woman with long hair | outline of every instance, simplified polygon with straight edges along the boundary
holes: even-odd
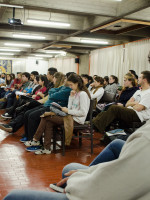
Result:
[[[1,98],[5,98],[5,95],[8,94],[9,94],[11,86],[13,82],[13,78],[12,78],[11,74],[7,74],[6,77],[6,81],[5,79],[6,86],[4,87],[5,88],[0,91],[0,96]]]
[[[42,94],[46,91],[47,87],[46,89],[48,82],[47,77],[43,75],[40,75],[39,78],[39,85],[42,87],[40,89],[36,91],[34,95],[32,95],[32,98],[36,100],[38,100],[42,98],[41,96],[41,92]]]
[[[104,90],[109,93],[113,93],[116,94],[118,86],[118,78],[116,76],[112,75],[109,77],[109,83],[105,88]]]
[[[84,84],[82,79],[79,75],[75,74],[71,74],[68,78],[67,81],[69,85],[72,90],[69,97],[68,107],[63,107],[61,108],[63,112],[72,116],[75,125],[76,124],[84,124],[85,121],[87,116],[90,104],[90,95],[88,90]],[[27,146],[35,146],[40,144],[40,140],[44,132],[44,148],[39,150],[34,153],[37,154],[50,154],[51,152],[50,146],[51,144],[51,139],[53,132],[53,127],[55,126],[59,126],[64,124],[64,118],[60,116],[54,115],[56,116],[50,116],[42,118],[39,126],[34,136],[32,141],[28,141],[28,142],[24,144]]]
[[[104,79],[102,77],[96,76],[93,83],[90,85],[88,89],[90,93],[91,97],[92,100],[96,99],[96,103],[101,99],[104,93],[104,87],[103,89]]]
[[[137,86],[137,82],[135,78],[131,73],[127,73],[124,77],[124,85],[119,98],[117,105],[121,106],[125,106],[125,105],[127,102],[139,88]]]

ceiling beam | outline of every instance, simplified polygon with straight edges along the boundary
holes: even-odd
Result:
[[[120,30],[116,31],[115,30],[115,34],[119,35],[122,34],[126,33],[137,30],[142,29],[147,27],[147,25],[143,25],[139,24],[138,25],[134,25]],[[131,35],[132,35],[132,34],[131,33]]]
[[[115,21],[114,21],[106,24],[98,27],[91,30],[90,32],[94,32],[99,30],[102,29],[109,27],[115,24],[122,23],[120,22],[130,23],[137,24],[146,25],[150,26],[150,22],[146,21],[135,20],[131,19],[120,19]]]

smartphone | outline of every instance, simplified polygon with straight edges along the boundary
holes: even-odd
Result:
[[[64,188],[62,188],[60,187],[55,184],[50,184],[49,187],[58,192],[63,193],[64,193]]]

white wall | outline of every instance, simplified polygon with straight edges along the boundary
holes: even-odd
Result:
[[[75,62],[75,58],[73,57],[74,58],[70,57],[63,57],[59,58],[53,58],[49,60],[49,67],[56,67],[58,71],[64,73],[64,74],[68,72],[75,72],[76,74],[77,70],[77,64]]]
[[[49,62],[48,64],[48,61],[42,60],[38,60],[38,64],[36,64],[36,60],[31,59],[27,59],[26,62],[26,71],[30,73],[32,71],[38,71],[40,75],[41,74],[47,74],[47,71],[49,67],[48,66]]]
[[[38,60],[38,64],[36,64],[36,59],[14,59],[13,61],[12,68],[12,72],[16,74],[16,72],[29,72],[29,73],[33,71],[38,71],[40,75],[41,74],[47,74],[47,69],[48,71],[49,65],[48,67],[49,62],[44,60]]]

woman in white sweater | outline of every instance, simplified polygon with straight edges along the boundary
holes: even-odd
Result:
[[[93,83],[91,84],[90,85],[88,89],[90,93],[91,97],[92,100],[96,99],[96,103],[101,99],[104,93],[104,87],[103,89],[104,79],[102,77],[96,76]]]
[[[79,170],[75,172],[73,171],[67,182],[67,186],[65,189],[65,193],[55,193],[35,191],[15,191],[9,194],[4,200],[18,200],[22,199],[27,200],[46,200],[44,199],[51,200],[109,200],[150,200],[150,172],[149,168],[150,164],[149,154],[150,150],[150,132],[149,134],[150,126],[150,119],[145,125],[140,128],[128,138],[123,147],[120,154],[118,159],[108,162],[101,163],[86,169]]]
[[[84,124],[85,121],[89,110],[90,104],[90,95],[88,89],[84,86],[82,78],[78,75],[74,74],[72,74],[68,77],[67,81],[69,85],[72,90],[69,97],[68,108],[64,107],[61,108],[63,112],[64,112],[72,116],[75,125],[76,124]],[[39,146],[40,142],[40,139],[44,132],[44,149],[41,149],[35,152],[35,154],[50,154],[51,152],[50,145],[51,147],[51,139],[53,132],[53,127],[59,126],[64,124],[64,118],[60,116],[57,115],[55,116],[42,117],[38,128],[34,136],[32,141],[28,141],[27,145],[30,146]]]

